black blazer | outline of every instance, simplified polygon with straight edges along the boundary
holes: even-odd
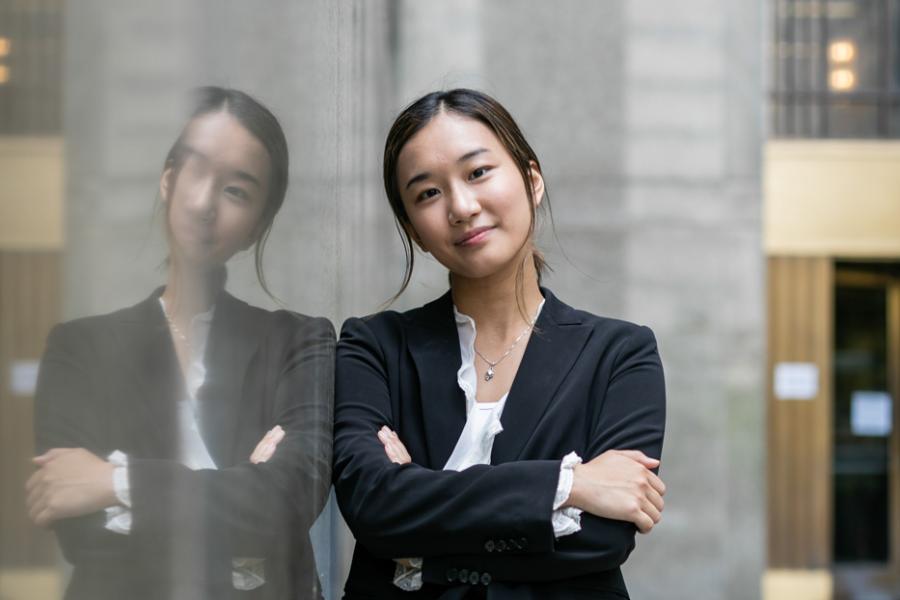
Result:
[[[635,526],[583,513],[581,532],[555,540],[550,519],[562,456],[574,450],[586,461],[610,449],[636,449],[659,458],[664,433],[665,401],[663,373],[654,337],[650,329],[572,309],[542,288],[546,300],[512,386],[501,419],[504,430],[495,438],[490,465],[476,465],[461,472],[441,471],[466,423],[465,400],[455,377],[461,362],[450,294],[407,313],[385,312],[366,319],[350,319],[344,324],[337,350],[335,412],[334,479],[339,506],[357,541],[345,598],[463,598],[475,585],[491,599],[628,598],[619,568],[634,547]],[[393,586],[394,558],[424,556],[423,589],[417,593],[404,592]],[[413,463],[400,466],[389,462],[375,432],[385,424],[394,429],[409,450]]]
[[[308,530],[326,500],[330,479],[334,338],[331,322],[284,311],[269,312],[249,305],[223,292],[218,300],[207,344],[205,383],[198,392],[201,434],[218,469],[191,471],[177,462],[179,448],[174,402],[184,396],[184,383],[168,328],[158,303],[159,289],[144,302],[111,314],[59,324],[51,333],[41,365],[36,400],[36,439],[39,452],[51,447],[84,447],[102,457],[117,449],[128,454],[133,522],[129,536],[106,531],[104,512],[59,521],[54,525],[66,559],[75,566],[66,598],[310,598],[320,596]],[[232,589],[232,557],[263,557],[266,583],[251,593]],[[249,464],[249,455],[266,431],[277,424],[284,428],[287,434],[268,463]]]

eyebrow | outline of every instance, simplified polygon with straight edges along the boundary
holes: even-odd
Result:
[[[478,155],[490,151],[486,148],[481,147],[468,152],[459,157],[456,162],[459,164],[464,162]],[[405,189],[409,189],[413,185],[428,178],[431,174],[428,172],[422,172],[410,178],[405,187]]]
[[[255,185],[261,188],[261,183],[257,177],[245,171],[238,169],[228,171],[231,175],[239,179]],[[206,162],[211,162],[209,157],[192,146],[185,144],[185,149],[188,154],[196,156]]]

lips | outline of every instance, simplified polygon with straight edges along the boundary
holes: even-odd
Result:
[[[490,226],[483,226],[474,228],[466,232],[454,241],[454,245],[460,246],[473,245],[483,241],[486,237],[488,232],[494,228]]]

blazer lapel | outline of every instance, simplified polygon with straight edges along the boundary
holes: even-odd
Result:
[[[448,291],[444,296],[424,306],[410,315],[408,334],[408,347],[418,375],[425,436],[431,468],[441,469],[449,458],[463,429],[466,419],[465,397],[458,384],[456,375],[461,362],[458,338],[453,312],[451,295]]]
[[[257,351],[261,339],[263,323],[254,310],[224,291],[217,301],[205,352],[206,378],[198,393],[200,431],[209,452],[216,465],[220,467],[232,464],[242,404],[245,374],[251,359]]]
[[[149,433],[153,441],[151,455],[166,458],[176,458],[179,452],[175,410],[175,403],[184,395],[184,382],[170,334],[158,300],[162,287],[145,300],[122,313],[122,321],[126,326],[120,330],[123,336],[116,341],[120,363],[125,373],[109,373],[111,377],[124,377],[124,381],[135,381],[133,405],[128,410],[136,410],[138,415],[134,422],[141,424],[141,433]]]
[[[545,303],[528,343],[520,365],[510,390],[501,418],[503,429],[494,440],[491,464],[497,464],[517,460],[559,387],[580,354],[592,331],[592,327],[583,324],[575,311],[560,301],[548,290],[542,288],[545,298]]]

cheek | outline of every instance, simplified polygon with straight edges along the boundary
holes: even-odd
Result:
[[[436,239],[443,233],[444,229],[441,218],[441,210],[439,204],[434,205],[425,210],[419,210],[410,216],[410,221],[415,233],[424,244],[428,242]],[[445,224],[448,218],[444,214],[443,220]]]
[[[239,246],[246,244],[250,238],[255,238],[258,230],[260,220],[262,217],[261,211],[244,207],[232,206],[228,209],[220,212],[219,218],[225,233],[234,245]]]

